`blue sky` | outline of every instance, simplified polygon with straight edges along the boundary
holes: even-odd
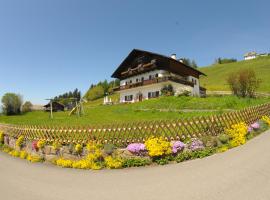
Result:
[[[117,0],[106,1],[102,0],[93,1],[89,0],[0,0],[0,96],[7,92],[13,92],[22,94],[24,98],[38,104],[47,102],[43,99],[55,96],[64,92],[78,88],[83,92],[87,90],[91,83],[95,83],[106,78],[109,79],[111,74],[133,48],[137,48],[151,51],[166,55],[176,53],[178,57],[187,57],[195,60],[201,66],[211,65],[216,57],[234,57],[240,60],[245,52],[254,50],[258,52],[270,52],[270,14],[269,10],[270,0],[228,0],[224,1],[212,0],[180,0],[176,1],[140,0],[133,1]]]

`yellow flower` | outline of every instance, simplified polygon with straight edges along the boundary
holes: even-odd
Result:
[[[17,147],[21,148],[24,141],[24,136],[21,135],[21,137],[20,135],[16,142],[16,147]]]
[[[246,142],[246,135],[248,132],[248,128],[246,124],[242,122],[237,124],[232,125],[230,129],[226,129],[226,134],[231,138],[230,145],[232,147],[234,147],[245,144]]]
[[[262,120],[269,125],[267,126],[270,126],[270,117],[269,117],[265,115],[265,116],[262,117]]]
[[[107,168],[112,169],[117,169],[122,168],[123,164],[123,162],[121,158],[114,158],[110,156],[109,156],[105,158],[105,164]]]
[[[164,138],[160,137],[159,138],[155,137],[152,137],[147,140],[146,140],[145,144],[146,148],[148,151],[150,156],[152,157],[159,156],[168,155],[172,153],[172,150],[171,143],[165,140]]]
[[[46,142],[44,140],[40,140],[37,142],[37,146],[39,149],[43,149],[45,146]]]

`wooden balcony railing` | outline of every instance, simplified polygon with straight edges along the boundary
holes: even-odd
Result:
[[[129,84],[120,86],[116,88],[114,88],[114,91],[116,91],[128,89],[134,88],[147,85],[169,81],[171,81],[182,84],[191,86],[192,88],[194,85],[195,84],[191,82],[184,79],[182,79],[174,77],[163,77],[161,78],[157,78],[146,80],[140,82],[134,83]]]

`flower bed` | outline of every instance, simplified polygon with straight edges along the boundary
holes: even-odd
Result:
[[[35,141],[26,141],[23,135],[16,139],[4,134],[3,132],[0,132],[0,149],[4,152],[8,153],[12,156],[27,160],[31,162],[39,162],[48,161],[58,166],[66,168],[87,169],[99,170],[104,168],[115,169],[130,167],[137,167],[154,164],[158,164],[162,165],[177,162],[177,163],[192,159],[201,158],[217,153],[225,152],[230,149],[246,143],[246,141],[256,136],[269,128],[270,124],[270,118],[267,116],[263,116],[262,119],[248,125],[242,122],[233,125],[218,136],[206,136],[199,138],[188,138],[184,141],[169,141],[163,137],[150,137],[143,143],[132,143],[122,150],[111,144],[101,144],[94,141],[90,142],[86,145],[80,144],[72,144],[66,145],[59,142],[47,142],[43,140]]]

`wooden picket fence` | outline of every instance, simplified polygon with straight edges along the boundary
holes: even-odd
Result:
[[[16,138],[22,135],[29,140],[44,140],[48,142],[56,141],[67,144],[74,143],[86,144],[87,142],[95,140],[101,143],[111,143],[120,146],[124,146],[130,143],[137,142],[143,142],[151,136],[162,136],[170,140],[183,140],[194,137],[199,138],[209,135],[215,136],[224,132],[225,129],[231,127],[232,124],[243,122],[250,124],[258,120],[265,115],[270,115],[270,103],[251,107],[242,110],[229,112],[217,115],[214,115],[206,117],[194,117],[186,119],[170,120],[152,121],[121,124],[81,127],[57,127],[39,126],[17,125],[0,124],[0,130],[4,131],[4,133]]]

